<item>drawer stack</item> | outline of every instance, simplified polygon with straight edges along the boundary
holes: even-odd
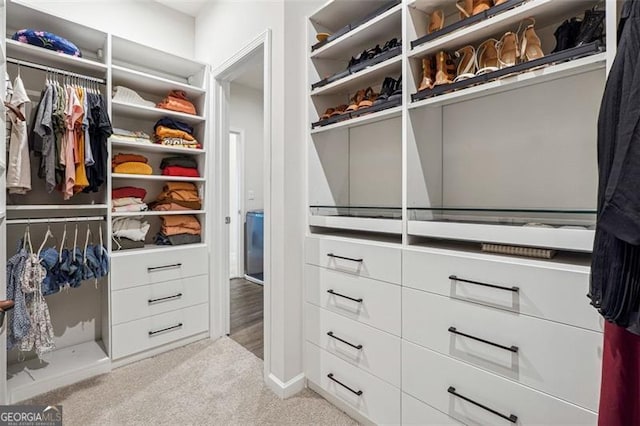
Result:
[[[206,247],[183,247],[169,252],[163,251],[140,253],[129,253],[125,256],[113,256],[112,263],[111,295],[112,301],[112,357],[116,360],[207,331],[209,327],[209,283],[207,252]]]
[[[402,367],[403,423],[411,423],[423,416],[449,416],[447,422],[469,424],[596,424],[599,392],[602,343],[601,325],[596,311],[590,308],[586,298],[590,268],[568,263],[550,262],[432,249],[406,249],[403,253],[402,324]]]
[[[401,419],[401,267],[401,248],[390,244],[364,244],[337,238],[306,238],[305,264],[305,367],[307,379],[325,393],[347,405],[363,416],[378,424],[399,424]]]

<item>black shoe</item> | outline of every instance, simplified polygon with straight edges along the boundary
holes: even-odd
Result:
[[[378,105],[386,102],[393,93],[397,84],[396,80],[390,77],[386,77],[382,85],[381,89],[380,94],[376,100],[373,105]]]
[[[397,100],[401,100],[402,96],[402,76],[400,76],[395,85],[394,90],[391,96],[389,96],[389,101],[392,102]]]
[[[556,53],[576,46],[578,37],[582,24],[583,23],[576,18],[572,18],[571,20],[566,20],[556,30],[554,34],[556,39],[556,46],[552,53]]]
[[[605,11],[599,10],[587,10],[581,26],[580,33],[577,38],[576,47],[591,43],[602,38],[604,31]]]

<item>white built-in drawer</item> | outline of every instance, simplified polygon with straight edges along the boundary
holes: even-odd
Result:
[[[208,304],[199,305],[117,325],[112,328],[113,340],[112,346],[113,352],[113,358],[117,359],[159,346],[207,331],[209,322]]]
[[[452,425],[461,426],[462,424],[454,419],[413,397],[405,393],[402,393],[402,425]]]
[[[143,253],[135,253],[128,255],[120,255],[112,257],[111,280],[111,287],[115,290],[190,277],[208,274],[209,261],[206,247],[180,247],[172,250],[168,249]]]
[[[387,333],[307,303],[305,307],[305,327],[306,339],[310,342],[346,361],[378,377],[399,388],[401,375],[400,366],[401,357],[400,353],[401,343],[399,338]]]
[[[208,302],[208,275],[202,275],[197,277],[193,277],[119,290],[112,292],[112,323],[118,324],[155,315]]]
[[[397,284],[401,284],[401,269],[402,265],[401,258],[402,253],[400,248],[386,244],[373,242],[369,243],[362,243],[324,238],[316,238],[306,237],[305,254],[306,263],[347,273]]]
[[[402,375],[403,391],[427,403],[433,407],[466,424],[479,425],[510,425],[511,421],[502,417],[496,413],[512,419],[515,425],[594,425],[598,422],[596,413],[577,406],[454,359],[420,347],[403,340],[402,353]],[[475,406],[474,402],[486,407]]]
[[[400,408],[401,398],[399,389],[319,348],[311,343],[305,342],[305,366],[307,379],[327,392],[345,403],[376,424],[399,424],[401,416]]]
[[[473,253],[461,253],[435,249],[431,251],[413,250],[405,250],[403,254],[403,285],[409,287],[458,298],[537,317],[598,331],[602,331],[603,324],[597,312],[589,303],[587,296],[589,289],[589,267],[555,262],[523,259]]]
[[[598,409],[602,347],[602,334],[596,332],[467,302],[425,292],[403,288],[403,338],[439,352],[454,357],[594,411]]]
[[[305,265],[305,292],[307,301],[328,310],[399,336],[401,331],[401,287],[396,285],[331,270],[311,265]]]

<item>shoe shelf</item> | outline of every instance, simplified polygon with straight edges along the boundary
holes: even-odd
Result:
[[[573,13],[577,14],[598,3],[592,0],[573,0],[569,1],[547,0],[531,0],[521,5],[456,31],[448,33],[414,48],[409,53],[409,58],[418,58],[444,50],[454,50],[469,44],[475,45],[491,37],[499,39],[506,31],[516,31],[521,21],[527,18],[534,17],[536,21],[536,27],[541,28],[561,21]]]
[[[486,83],[469,86],[470,82],[464,81],[450,85],[437,87],[436,92],[428,90],[423,92],[430,92],[431,97],[420,99],[421,91],[411,96],[419,99],[409,105],[410,110],[429,106],[430,107],[444,106],[494,94],[504,92],[584,73],[599,69],[604,69],[606,65],[607,54],[603,52],[566,62],[535,69],[518,74],[508,75],[504,78],[486,82]],[[456,84],[461,84],[467,87],[452,91]],[[490,78],[489,73],[482,78]]]
[[[377,40],[383,41],[385,37],[390,38],[400,33],[402,26],[402,18],[403,4],[398,4],[362,24],[330,41],[319,48],[311,52],[310,58],[315,59],[332,59],[343,60],[358,53],[359,50],[369,47],[372,41]]]
[[[184,148],[178,147],[166,146],[158,144],[141,142],[123,141],[111,138],[110,143],[112,147],[116,147],[122,149],[129,149],[139,151],[171,154],[188,155],[205,155],[207,150],[201,149]]]
[[[205,118],[201,116],[193,115],[157,108],[121,102],[112,100],[112,110],[114,115],[120,115],[144,120],[155,121],[166,116],[194,125],[196,125],[204,122]]]
[[[338,129],[345,129],[357,127],[401,116],[402,112],[401,98],[396,101],[391,101],[384,104],[376,105],[365,109],[361,109],[352,113],[341,114],[340,116],[333,117],[327,120],[323,120],[312,124],[313,128],[310,134],[316,134]],[[322,124],[326,122],[331,124]]]
[[[340,229],[391,234],[402,234],[402,208],[373,207],[369,206],[359,207],[323,206],[310,206],[309,224],[316,227],[325,228]]]
[[[180,90],[186,92],[188,98],[193,99],[207,94],[205,89],[181,82],[172,80],[145,72],[140,71],[122,66],[116,65],[112,65],[112,76],[113,86],[123,86],[131,88],[136,88],[136,90],[148,93],[156,93],[163,96],[172,90]]]

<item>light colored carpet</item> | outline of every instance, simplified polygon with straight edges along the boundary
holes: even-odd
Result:
[[[238,425],[292,424],[299,425],[356,425],[355,421],[313,392],[307,389],[292,398],[281,400],[267,388],[263,381],[263,361],[226,336],[214,342],[205,340],[115,370],[109,373],[38,397],[26,403],[50,405],[63,404],[64,425],[149,425],[153,424]]]

